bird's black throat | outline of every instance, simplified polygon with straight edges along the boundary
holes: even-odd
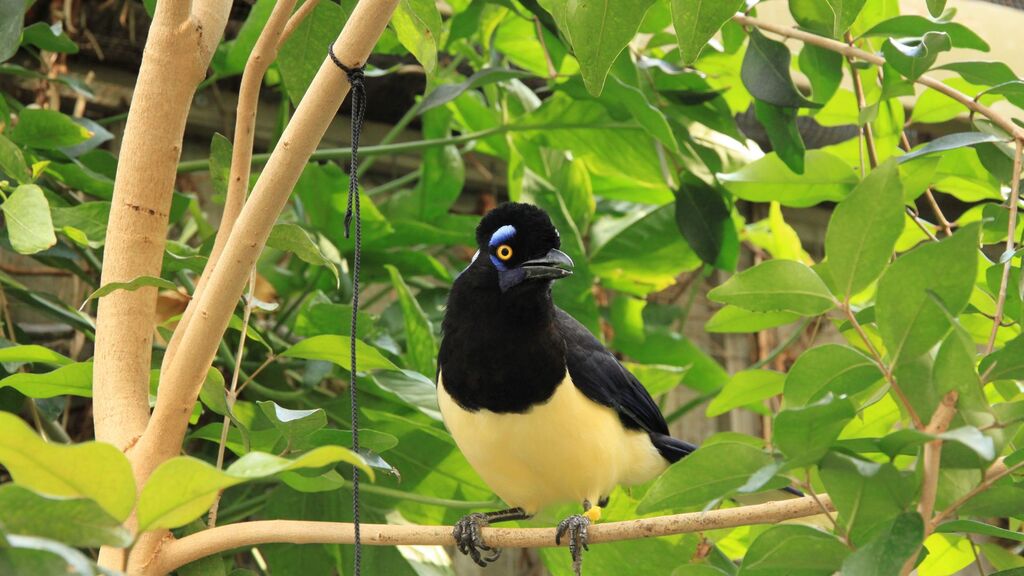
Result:
[[[566,375],[565,342],[558,332],[554,321],[555,309],[551,299],[551,281],[526,282],[504,293],[499,289],[498,272],[481,257],[457,278],[451,290],[443,323],[443,338],[439,355],[439,365],[445,390],[462,408],[473,411],[483,409],[501,413],[520,413],[548,400]]]

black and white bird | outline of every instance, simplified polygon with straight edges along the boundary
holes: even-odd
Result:
[[[557,540],[567,537],[577,573],[587,541],[587,527],[600,518],[600,510],[615,486],[645,483],[694,450],[695,446],[671,437],[665,420],[647,390],[585,327],[552,302],[552,282],[572,275],[573,261],[560,250],[559,234],[544,210],[528,204],[508,203],[493,210],[482,219],[475,233],[479,253],[454,282],[445,313],[437,379],[438,402],[445,423],[465,457],[491,489],[512,508],[498,512],[469,514],[457,523],[454,533],[459,549],[481,565],[496,559],[500,551],[485,544],[480,528],[494,522],[525,519],[549,505],[573,501],[581,503],[584,513],[571,516],[559,524]]]

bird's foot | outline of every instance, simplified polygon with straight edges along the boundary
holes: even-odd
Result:
[[[589,508],[584,514],[575,514],[565,519],[558,525],[556,533],[556,544],[561,544],[562,537],[568,535],[568,545],[573,561],[573,571],[576,576],[581,576],[582,558],[583,551],[589,550],[588,545],[588,529],[592,521],[592,511],[597,510],[596,516],[600,518],[600,507]]]
[[[501,549],[491,547],[485,544],[482,537],[482,528],[489,525],[489,520],[486,514],[480,513],[471,513],[461,518],[454,526],[453,535],[459,551],[469,556],[479,566],[484,567],[498,559],[501,554]],[[482,552],[488,554],[483,556]]]

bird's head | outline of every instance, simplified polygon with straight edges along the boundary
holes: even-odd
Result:
[[[478,265],[493,267],[497,272],[500,290],[504,293],[521,286],[546,286],[552,281],[572,275],[573,262],[566,254],[559,250],[560,244],[559,234],[546,212],[536,206],[520,203],[506,203],[494,209],[483,217],[476,230],[476,237],[479,251],[476,257]]]

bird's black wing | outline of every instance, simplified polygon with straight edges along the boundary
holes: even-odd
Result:
[[[582,324],[557,307],[555,321],[559,331],[565,340],[567,368],[574,384],[585,396],[598,403],[615,409],[626,428],[644,430],[653,435],[669,435],[668,426],[657,405],[643,386]]]

